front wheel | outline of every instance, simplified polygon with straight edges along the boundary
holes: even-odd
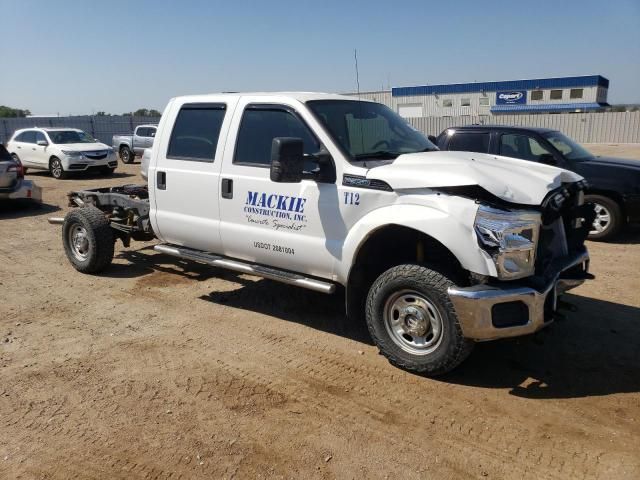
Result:
[[[101,211],[94,207],[85,207],[73,210],[66,215],[62,229],[62,238],[65,252],[67,257],[75,269],[83,273],[97,273],[105,269],[113,260],[115,239],[109,221]]]
[[[135,157],[135,156],[131,150],[128,146],[122,146],[119,153],[121,159],[123,163],[127,164],[132,163]]]
[[[610,198],[600,195],[585,195],[585,203],[593,203],[596,214],[588,238],[591,240],[607,241],[613,239],[622,227],[624,221],[619,204]]]
[[[63,179],[67,177],[67,173],[65,172],[61,162],[57,157],[53,157],[50,162],[50,172],[52,176],[56,179]]]
[[[392,364],[407,370],[434,376],[449,372],[465,360],[472,350],[474,342],[464,337],[454,309],[447,292],[448,288],[454,284],[450,279],[440,273],[420,265],[406,264],[391,268],[378,277],[369,291],[366,307],[366,321],[372,338],[382,353]]]

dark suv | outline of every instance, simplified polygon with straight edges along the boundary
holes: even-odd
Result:
[[[610,240],[627,223],[640,221],[640,161],[617,158],[595,156],[578,144],[558,131],[541,128],[514,127],[494,125],[474,125],[461,127],[452,127],[442,132],[437,139],[437,145],[442,150],[471,151],[499,155],[548,164],[576,172],[585,178],[589,184],[584,201],[595,204],[596,216],[589,238],[595,240]]]

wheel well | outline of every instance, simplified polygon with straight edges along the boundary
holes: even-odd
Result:
[[[465,285],[469,282],[467,273],[453,253],[442,243],[430,236],[414,229],[398,225],[388,225],[378,229],[372,233],[360,247],[355,257],[350,271],[346,289],[346,303],[347,313],[349,317],[361,315],[364,311],[364,303],[369,289],[377,277],[385,271],[394,266],[407,263],[415,263],[424,265],[445,275],[460,286]]]
[[[129,149],[132,149],[128,146],[130,145],[125,144],[121,144],[119,147],[119,151],[122,151],[125,147]]]
[[[52,155],[49,159],[49,168],[51,165],[51,163],[53,159],[58,159],[58,157],[54,155]]]

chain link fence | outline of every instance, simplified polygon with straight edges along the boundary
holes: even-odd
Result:
[[[19,129],[37,127],[48,128],[57,128],[56,127],[81,129],[107,145],[111,145],[113,135],[122,134],[128,134],[132,133],[136,126],[143,124],[157,124],[161,117],[117,116],[74,116],[69,117],[15,118],[4,118],[0,119],[0,143],[6,143],[11,137],[14,131]]]

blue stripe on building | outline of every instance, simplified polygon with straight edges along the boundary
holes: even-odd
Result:
[[[502,105],[494,105],[489,109],[493,113],[517,112],[521,113],[532,112],[552,112],[569,111],[582,110],[582,111],[598,109],[606,105],[604,105],[597,103],[574,103],[570,104],[524,104]]]
[[[396,87],[392,88],[392,97],[407,96],[414,96],[440,94],[470,93],[486,91],[515,90],[527,90],[561,88],[575,88],[596,86],[600,86],[605,88],[609,88],[609,80],[599,75],[593,75],[589,76],[562,77],[538,79],[508,81],[486,82],[455,84],[431,85],[408,87]]]

